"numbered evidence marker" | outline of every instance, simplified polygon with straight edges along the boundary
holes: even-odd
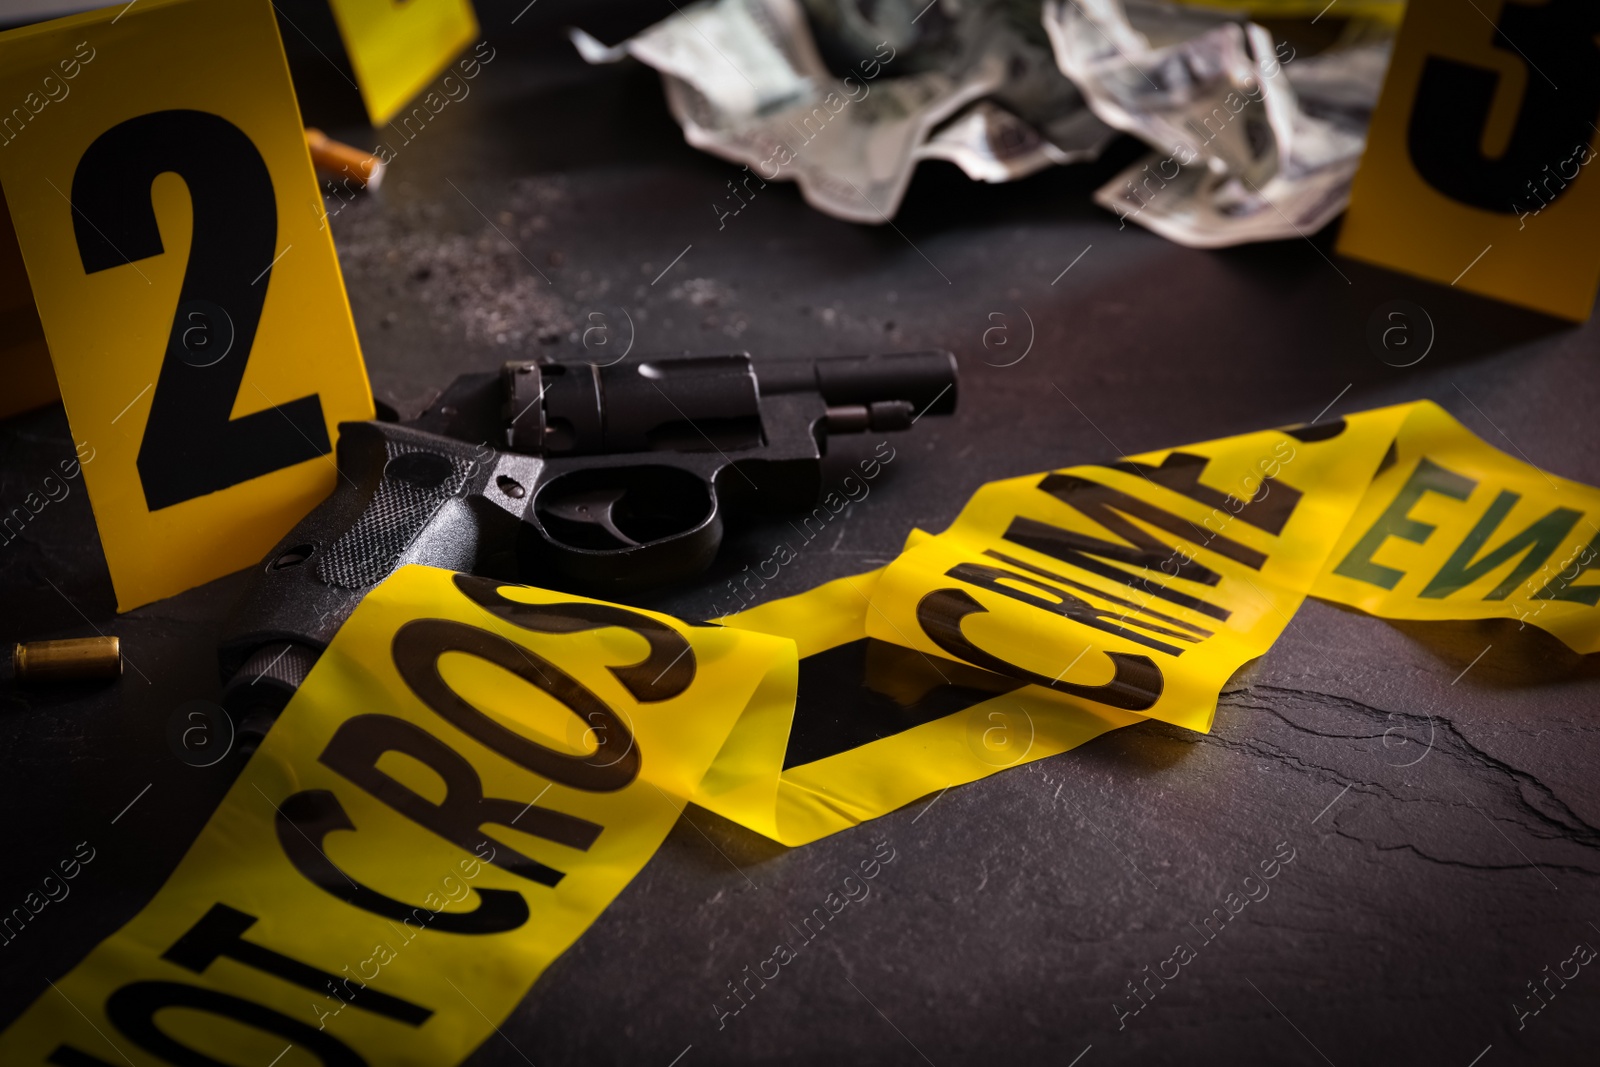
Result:
[[[75,438],[95,448],[98,461],[84,472],[120,609],[127,610],[254,563],[330,490],[337,473],[331,446],[338,422],[372,417],[372,401],[351,319],[269,0],[147,0],[0,34],[0,175]],[[29,114],[26,122],[11,123],[13,102]]]
[[[470,0],[329,0],[373,126],[382,126],[388,122],[415,96],[477,35],[478,26]]]
[[[1400,30],[1338,247],[1342,253],[1573,320],[1588,318],[1600,279],[1600,177],[1593,174],[1600,120],[1600,6],[1589,0],[1547,0],[1541,4],[1491,0],[1472,6],[1465,0],[1412,0]]]

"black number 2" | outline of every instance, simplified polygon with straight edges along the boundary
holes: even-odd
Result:
[[[71,184],[76,242],[86,274],[164,254],[151,194],[152,182],[163,172],[177,173],[187,185],[193,207],[193,234],[190,253],[137,462],[147,505],[154,512],[331,452],[319,395],[315,394],[235,419],[230,417],[244,376],[270,279],[277,238],[276,202],[270,174],[257,148],[242,130],[217,115],[194,110],[166,110],[126,120],[97,137],[80,159]]]
[[[1498,158],[1485,157],[1480,144],[1500,80],[1496,71],[1436,56],[1427,57],[1408,127],[1408,151],[1418,174],[1438,191],[1462,203],[1497,213],[1517,214],[1517,201],[1534,202],[1532,186],[1546,166],[1553,168],[1590,143],[1600,111],[1600,48],[1595,41],[1600,29],[1600,5],[1590,0],[1552,0],[1538,7],[1507,1],[1502,9],[1492,42],[1495,48],[1522,58],[1527,73],[1521,104],[1504,153]],[[1549,192],[1552,199],[1567,187]]]

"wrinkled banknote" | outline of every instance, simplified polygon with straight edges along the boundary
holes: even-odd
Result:
[[[630,55],[661,72],[670,109],[690,144],[744,166],[761,181],[794,180],[808,203],[837,218],[878,225],[894,217],[920,158],[948,158],[987,182],[1020,177],[1045,165],[1094,157],[1113,133],[1094,116],[1071,83],[1059,77],[1041,32],[1033,42],[1009,20],[1007,4],[930,0],[919,7],[897,0],[883,0],[866,15],[857,5],[795,0],[703,0],[613,48],[573,30],[573,43],[589,62],[610,62]],[[1009,119],[981,112],[977,121],[950,121],[980,100],[993,96]],[[1019,110],[1044,127],[1023,131]],[[939,130],[942,145],[923,154]]]
[[[1093,194],[1096,202],[1117,214],[1122,223],[1133,221],[1174,242],[1196,248],[1216,248],[1295,237],[1308,237],[1329,223],[1348,205],[1350,183],[1359,157],[1361,139],[1344,133],[1312,139],[1329,149],[1329,159],[1291,157],[1287,169],[1259,183],[1242,176],[1201,166],[1177,166],[1171,156],[1153,152],[1127,168]]]
[[[1108,124],[1139,137],[1155,150],[1095,192],[1097,203],[1176,242],[1195,247],[1217,247],[1310,235],[1343,211],[1364,143],[1364,130],[1387,60],[1386,39],[1303,58],[1258,25],[1213,12],[1110,0],[1047,0],[1043,15],[1061,70],[1078,85],[1096,114]]]
[[[1095,193],[1099,204],[1183,244],[1212,247],[1310,234],[1342,211],[1387,60],[1390,31],[1379,21],[1323,54],[1303,56],[1239,13],[1139,0],[1043,0],[992,0],[699,0],[614,48],[574,29],[571,39],[588,62],[613,62],[630,55],[660,71],[670,109],[690,144],[746,167],[742,187],[792,179],[810,204],[834,217],[867,224],[887,223],[899,209],[918,163],[929,158],[953,162],[975,181],[1017,180],[1051,166],[1096,159],[1120,130],[1144,140],[1154,151]],[[736,192],[728,207],[713,205],[721,226],[744,205]]]
[[[941,159],[958,165],[973,181],[1004,182],[1024,177],[1048,167],[1096,158],[1115,132],[1086,112],[1087,119],[1075,150],[1060,147],[1057,140],[1072,140],[1065,131],[1058,131],[1056,140],[1048,140],[1032,125],[987,98],[972,105],[941,128],[916,151],[916,159]]]
[[[1047,0],[1043,13],[1061,70],[1083,90],[1096,113],[1108,124],[1137,136],[1152,145],[1260,182],[1277,172],[1293,133],[1293,99],[1286,98],[1280,69],[1263,70],[1264,62],[1276,62],[1271,35],[1257,26],[1165,8],[1149,8],[1148,34],[1134,27],[1117,0]]]
[[[989,20],[987,52],[1002,56],[1007,64],[1007,79],[995,93],[972,105],[941,127],[917,150],[917,159],[940,158],[956,164],[974,181],[1001,182],[1018,179],[1050,166],[1095,160],[1118,133],[1091,112],[1075,85],[1058,71],[1042,26],[1024,27],[1011,18]]]

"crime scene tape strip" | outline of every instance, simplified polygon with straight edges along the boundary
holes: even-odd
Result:
[[[1543,628],[1580,653],[1600,651],[1600,582],[1584,581],[1600,550],[1600,490],[1552,476],[1488,447],[1430,402],[1368,411],[1327,424],[1257,433],[984,485],[943,534],[914,533],[891,565],[708,624],[415,566],[403,569],[360,604],[157,897],[0,1034],[0,1062],[23,1064],[453,1064],[475,1048],[650,858],[688,800],[792,845],[847,828],[935,791],[1058,752],[1147,717],[1207,731],[1226,678],[1273,643],[1307,594],[1394,619],[1506,619]]]
[[[984,485],[944,534],[916,536],[876,583],[867,635],[1038,684],[1091,704],[1113,707],[1201,731],[1209,730],[1219,690],[1236,669],[1271,646],[1307,593],[1395,619],[1516,620],[1546,629],[1580,654],[1600,650],[1600,585],[1578,583],[1600,552],[1600,491],[1546,473],[1488,447],[1433,403],[1421,402],[1357,414],[1331,424],[1247,434],[1173,450]]]
[[[1600,490],[1552,475],[1489,447],[1434,403],[1407,405],[1406,416],[1386,461],[1349,522],[1310,593],[1385,618],[1408,620],[1513,620],[1543,628],[1580,654],[1600,652],[1600,583],[1579,581],[1600,559]]]
[[[1069,749],[1106,731],[1150,716],[1205,733],[1226,680],[1273,644],[1308,593],[1388,618],[1430,620],[1508,619],[1544,628],[1581,653],[1600,651],[1600,585],[1578,582],[1600,554],[1600,491],[1551,475],[1490,448],[1431,402],[1364,412],[1329,424],[1269,431],[984,485],[943,534],[914,533],[889,567],[735,614],[723,623],[796,639],[800,661],[797,703],[786,745],[779,730],[741,721],[728,749],[740,758],[716,761],[693,801],[788,845],[802,844],[890,811],[928,793]]]
[[[1394,407],[1351,417],[1333,426],[1245,434],[1186,448],[986,484],[980,488],[947,532],[916,538],[880,579],[867,625],[868,635],[1022,678],[1071,697],[1203,731],[1209,728],[1218,692],[1238,667],[1270,648],[1310,589],[1406,416]]]
[[[892,811],[922,796],[988,776],[998,770],[1069,750],[1111,729],[1137,722],[1142,717],[1113,708],[1089,706],[1051,690],[868,635],[868,618],[880,609],[875,592],[882,570],[830,582],[807,593],[762,605],[721,620],[730,626],[793,638],[800,657],[796,706],[783,723],[760,724],[743,717],[692,799],[696,803],[790,846],[807,843]]]
[[[789,641],[426,568],[408,566],[361,603],[154,900],[41,998],[0,1039],[0,1063],[76,1066],[126,1063],[328,1065],[456,1063],[494,1031],[546,966],[579,936],[656,851],[741,713],[761,718],[793,707],[796,657]]]

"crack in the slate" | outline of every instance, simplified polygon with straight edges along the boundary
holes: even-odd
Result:
[[[1536,775],[1492,755],[1471,741],[1453,720],[1442,714],[1389,711],[1351,698],[1290,687],[1263,684],[1232,691],[1240,696],[1260,689],[1314,704],[1333,705],[1355,715],[1419,724],[1429,722],[1435,732],[1430,749],[1470,771],[1484,772],[1472,777],[1510,800],[1498,813],[1463,796],[1464,805],[1448,798],[1432,801],[1450,808],[1469,807],[1490,818],[1514,822],[1534,840],[1570,842],[1584,849],[1600,849],[1600,829],[1581,817]],[[1241,742],[1212,736],[1198,739],[1230,749],[1257,753],[1287,765],[1314,768],[1347,785],[1365,787],[1357,791],[1383,794],[1401,803],[1415,803],[1419,798],[1400,797],[1380,783],[1352,780],[1348,774],[1313,763],[1298,755],[1272,751],[1276,746],[1257,738]],[[1384,735],[1333,734],[1303,725],[1281,709],[1236,698],[1227,702],[1228,708],[1264,712],[1298,733],[1333,741],[1370,740]]]

